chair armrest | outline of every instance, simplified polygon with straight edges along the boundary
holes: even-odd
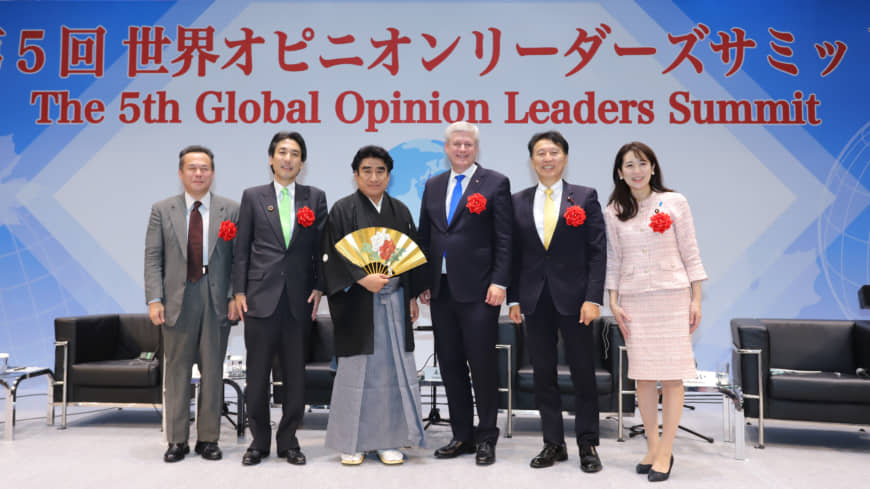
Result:
[[[618,411],[620,374],[619,365],[621,352],[620,347],[626,345],[615,317],[605,316],[598,319],[602,323],[602,347],[604,351],[603,367],[611,372],[612,383],[611,388],[613,395],[613,410]],[[627,376],[628,370],[628,361],[626,356],[622,373],[622,389],[628,391],[635,391],[635,382]],[[627,413],[634,413],[634,394],[625,394],[623,398],[623,410]]]
[[[518,361],[522,344],[520,338],[520,326],[515,324],[506,317],[502,317],[499,321],[497,335],[497,344],[502,345],[510,345],[510,349],[502,353],[498,352],[498,366],[499,386],[506,387],[509,383],[513,386],[511,403],[516,406],[516,389],[517,381]],[[501,394],[499,400],[500,407],[507,407],[506,403],[501,401]],[[508,359],[509,358],[510,371],[507,370]]]
[[[751,396],[759,396],[759,391],[766,398],[768,390],[770,349],[768,332],[767,328],[760,320],[744,318],[731,319],[731,327],[733,347],[732,365],[734,366],[734,381],[741,386],[744,395]],[[752,417],[757,415],[758,404],[750,398],[746,402],[747,415]],[[760,376],[758,368],[759,358],[756,352],[760,352],[761,369]],[[759,384],[759,379],[761,379],[761,390]]]
[[[854,354],[856,366],[865,369],[870,369],[870,321],[856,321],[853,334]]]
[[[78,317],[62,317],[55,319],[55,341],[56,345],[54,353],[55,357],[54,367],[55,377],[57,381],[66,380],[64,374],[68,370],[76,356],[78,344],[77,339],[77,331]],[[65,342],[66,346],[62,347],[57,343]]]
[[[308,362],[329,362],[333,360],[335,356],[334,351],[334,327],[330,315],[318,315],[316,319],[312,324],[312,330],[309,335],[308,348],[306,355]]]

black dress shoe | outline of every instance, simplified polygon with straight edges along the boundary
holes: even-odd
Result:
[[[247,466],[259,464],[263,458],[268,457],[268,451],[264,452],[254,448],[248,448],[244,454],[242,460],[242,464]]]
[[[560,445],[549,443],[545,443],[543,450],[531,460],[530,465],[533,468],[543,468],[552,466],[557,461],[565,461],[567,458],[567,450],[565,445]]]
[[[446,445],[439,448],[433,453],[436,458],[445,459],[454,458],[460,455],[475,453],[475,447],[470,443],[456,440],[452,440]]]
[[[636,472],[639,474],[648,474],[652,468],[652,464],[637,464],[636,467]],[[673,456],[671,456],[671,461],[673,461]]]
[[[666,473],[656,471],[651,469],[647,475],[648,481],[653,482],[657,482],[664,481],[668,479],[672,468],[674,463],[674,458],[672,454],[668,470]]]
[[[478,443],[476,455],[476,465],[492,465],[495,461],[495,444],[489,440]]]
[[[197,441],[194,449],[195,453],[196,453],[202,456],[202,458],[209,460],[220,460],[222,457],[222,453],[216,442],[207,442]]]
[[[183,460],[186,454],[190,452],[189,444],[185,443],[170,443],[167,450],[164,455],[164,462],[171,463]]]
[[[296,465],[306,465],[306,457],[302,452],[300,448],[292,448],[290,449],[282,450],[278,452],[278,457],[282,458],[286,458],[288,463]]]
[[[594,445],[584,443],[579,445],[580,459],[580,466],[582,471],[589,473],[593,473],[602,470],[602,464],[596,449]]]

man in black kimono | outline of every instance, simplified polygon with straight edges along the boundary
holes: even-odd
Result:
[[[328,216],[323,241],[323,268],[331,315],[335,328],[335,349],[339,367],[334,382],[326,440],[327,447],[340,451],[342,464],[353,465],[362,463],[365,452],[376,450],[381,461],[386,464],[402,463],[404,456],[397,448],[405,446],[422,446],[423,437],[419,392],[413,355],[414,343],[412,325],[418,314],[416,298],[427,286],[422,266],[395,277],[381,274],[369,274],[342,256],[334,247],[347,234],[368,227],[382,227],[400,231],[416,242],[417,232],[408,208],[385,192],[394,162],[385,148],[367,145],[358,151],[351,164],[359,191],[336,202]]]

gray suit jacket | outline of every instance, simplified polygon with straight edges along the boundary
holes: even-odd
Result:
[[[146,235],[145,256],[145,288],[146,302],[158,298],[162,299],[165,309],[166,326],[174,327],[181,311],[187,272],[187,227],[184,193],[153,204]],[[225,221],[238,222],[239,206],[235,201],[212,194],[209,212],[208,259],[208,274],[203,278],[208,280],[214,311],[220,325],[224,327],[229,325],[227,315],[227,301],[232,297],[231,276],[233,257],[233,242],[218,237],[221,223]]]

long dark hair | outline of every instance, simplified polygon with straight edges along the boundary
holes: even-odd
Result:
[[[652,149],[644,143],[638,142],[631,142],[622,146],[618,151],[615,158],[612,174],[614,187],[607,204],[616,203],[617,216],[621,221],[625,221],[635,216],[638,210],[638,204],[627,183],[619,177],[619,171],[622,167],[623,159],[627,153],[631,152],[640,157],[644,157],[650,162],[653,173],[650,179],[650,188],[656,192],[673,192],[673,190],[663,185],[663,178],[662,171],[656,156]]]

